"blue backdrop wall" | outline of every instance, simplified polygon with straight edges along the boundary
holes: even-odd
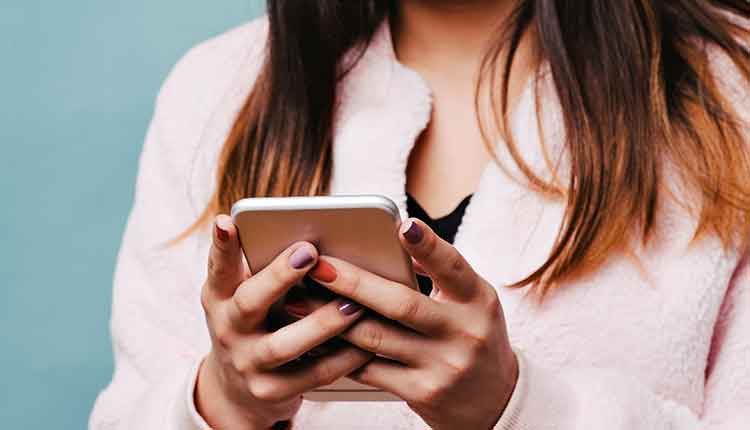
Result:
[[[190,46],[257,15],[263,9],[261,0],[227,0],[212,2],[194,0],[122,1],[80,0],[57,2],[34,0],[0,0],[0,211],[0,403],[0,422],[4,428],[33,429],[84,429],[96,393],[107,383],[113,369],[108,327],[114,261],[132,198],[137,160],[159,86],[173,64]]]

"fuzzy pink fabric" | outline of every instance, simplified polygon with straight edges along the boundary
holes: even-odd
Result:
[[[739,252],[724,250],[718,240],[710,237],[688,247],[696,221],[676,205],[665,200],[653,243],[636,251],[640,261],[616,254],[597,273],[565,286],[540,306],[524,297],[524,291],[501,287],[523,277],[545,260],[561,223],[564,206],[527,191],[491,163],[485,170],[454,243],[479,273],[496,286],[503,303],[512,342],[522,360],[519,384],[497,429],[750,429],[750,268]],[[195,47],[178,63],[161,90],[141,158],[135,201],[123,240],[114,281],[114,297],[111,327],[117,366],[111,384],[99,395],[89,423],[92,429],[199,429],[208,427],[196,411],[191,398],[197,365],[211,347],[198,295],[205,276],[210,237],[207,230],[168,250],[160,246],[193,222],[214,189],[217,157],[226,135],[259,70],[268,25],[262,18]],[[408,154],[431,115],[431,92],[419,75],[397,63],[385,24],[359,64],[341,85],[341,109],[335,132],[332,193],[379,193],[393,199],[406,217],[405,176]],[[305,403],[296,420],[295,429],[418,429],[426,426],[404,403]],[[527,87],[512,119],[515,135],[528,161],[544,173],[531,85]],[[745,123],[750,124],[750,95],[728,58],[714,51],[714,72]],[[542,74],[544,136],[565,166],[558,104]],[[678,181],[672,181],[673,191],[680,192]],[[508,161],[501,141],[497,148]]]

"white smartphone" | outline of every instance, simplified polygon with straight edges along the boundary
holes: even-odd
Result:
[[[320,254],[340,258],[385,278],[419,290],[417,279],[410,258],[398,240],[398,231],[401,221],[397,207],[393,201],[382,195],[336,195],[332,196],[250,198],[240,200],[234,204],[231,213],[234,222],[238,229],[241,243],[248,265],[253,273],[261,270],[286,248],[297,241],[309,241],[316,246]],[[370,401],[401,400],[376,388],[361,384],[347,378],[342,378],[334,383],[305,394],[305,399],[321,401]],[[328,290],[306,277],[304,284],[294,288],[291,293],[304,295],[321,305],[334,298]],[[284,299],[272,307],[268,321],[269,327],[272,331],[297,319],[283,311]],[[335,339],[325,345],[332,348],[340,346],[343,341]]]

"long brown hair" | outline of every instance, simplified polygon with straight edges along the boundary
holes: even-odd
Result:
[[[746,247],[750,236],[750,144],[744,140],[746,130],[711,74],[707,44],[723,50],[746,80],[750,80],[750,53],[741,40],[750,41],[750,34],[731,17],[750,18],[750,4],[742,0],[637,0],[618,2],[603,0],[520,0],[506,28],[485,58],[482,76],[491,80],[496,122],[507,131],[508,79],[523,34],[532,29],[539,62],[546,61],[561,105],[571,169],[566,185],[541,179],[524,161],[509,135],[508,148],[531,189],[567,200],[563,224],[549,257],[538,269],[512,286],[536,285],[542,295],[563,280],[600,266],[609,253],[631,239],[632,233],[645,243],[654,229],[666,161],[673,164],[693,191],[691,204],[699,220],[694,240],[709,232],[718,235],[726,247]],[[262,70],[225,143],[217,170],[218,185],[206,209],[181,238],[196,231],[218,213],[227,213],[235,200],[250,196],[320,195],[328,193],[332,166],[332,133],[336,111],[337,84],[355,63],[343,64],[344,58],[359,58],[383,20],[396,12],[397,0],[324,0],[297,2],[267,0],[269,36]],[[494,85],[498,60],[504,59],[500,89]]]

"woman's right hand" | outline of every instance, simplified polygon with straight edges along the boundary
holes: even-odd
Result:
[[[361,306],[342,299],[327,304],[301,319],[274,332],[268,332],[264,324],[270,307],[305,276],[317,262],[318,254],[314,246],[306,242],[295,243],[280,254],[267,267],[255,274],[250,273],[242,254],[236,229],[230,217],[220,214],[216,219],[208,266],[208,277],[203,287],[201,297],[212,342],[212,349],[201,365],[196,386],[195,399],[199,413],[212,427],[242,430],[268,429],[281,421],[290,420],[300,407],[303,393],[317,387],[327,385],[359,368],[372,358],[372,354],[351,346],[290,366],[284,366],[329,339],[340,335],[362,315]]]

